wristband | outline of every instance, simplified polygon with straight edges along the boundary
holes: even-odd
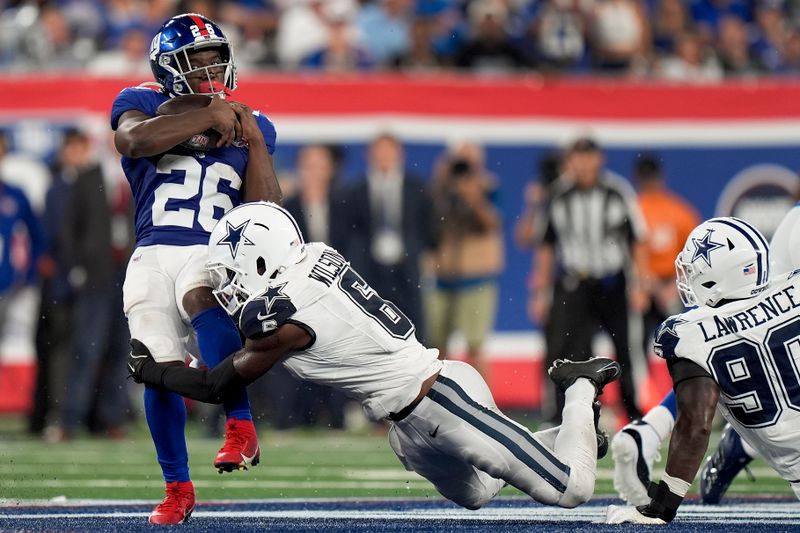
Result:
[[[652,498],[649,504],[637,507],[637,510],[645,516],[659,518],[667,522],[672,522],[683,499],[683,496],[672,492],[668,484],[663,480],[657,484],[651,483],[647,494]]]

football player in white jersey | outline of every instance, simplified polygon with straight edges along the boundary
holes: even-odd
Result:
[[[698,469],[707,448],[713,417],[717,408],[735,431],[786,481],[800,498],[800,396],[800,381],[797,364],[800,353],[800,270],[790,270],[790,246],[785,246],[778,261],[770,263],[770,249],[761,233],[745,221],[730,217],[709,219],[694,230],[676,260],[677,284],[685,304],[694,308],[666,320],[657,331],[656,353],[666,359],[672,377],[678,404],[678,415],[672,434],[665,473],[658,485],[650,484],[650,503],[636,507],[608,506],[607,523],[663,524],[672,520]],[[775,243],[792,243],[795,216],[791,214]]]
[[[245,204],[226,213],[210,236],[208,265],[219,302],[237,322],[246,339],[245,347],[209,371],[155,363],[144,345],[133,339],[129,368],[133,378],[205,402],[220,402],[280,363],[299,378],[335,387],[358,399],[371,420],[390,420],[389,443],[405,467],[429,479],[443,495],[469,510],[483,507],[505,484],[513,485],[541,503],[572,507],[589,500],[594,490],[599,441],[606,450],[605,437],[597,434],[594,402],[605,384],[619,377],[619,364],[602,358],[581,362],[557,361],[550,370],[551,377],[566,393],[562,426],[533,434],[501,413],[481,375],[466,363],[438,360],[438,350],[425,348],[415,337],[415,327],[392,302],[382,299],[337,251],[322,243],[305,244],[292,216],[274,203]]]
[[[675,394],[672,390],[658,406],[651,409],[643,418],[627,425],[614,437],[611,447],[614,457],[615,472],[614,485],[621,498],[630,504],[639,505],[649,502],[648,490],[652,466],[659,457],[663,441],[667,439],[674,426],[677,410]],[[734,479],[759,454],[727,423],[716,449],[707,460],[699,474],[699,495],[704,504],[718,504]],[[770,244],[771,272],[772,277],[791,272],[800,266],[800,203],[785,216],[774,233]]]

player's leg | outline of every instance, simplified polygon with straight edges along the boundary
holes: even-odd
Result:
[[[742,439],[731,425],[727,424],[723,430],[720,440],[714,453],[707,460],[700,472],[700,495],[703,502],[707,504],[718,504],[740,471],[746,469],[749,464],[758,455],[756,451]]]
[[[469,509],[479,509],[488,503],[505,485],[504,481],[494,478],[464,461],[442,452],[428,443],[437,436],[427,438],[413,425],[404,425],[402,429],[393,424],[389,432],[389,444],[407,470],[416,472],[430,481],[441,494],[455,503]]]
[[[541,503],[573,506],[578,503],[577,498],[590,496],[593,489],[593,482],[587,491],[573,489],[574,480],[583,476],[570,474],[572,467],[545,445],[530,431],[503,415],[496,407],[486,384],[474,368],[462,363],[448,361],[427,396],[406,419],[397,423],[399,431],[415,442],[415,450],[427,450],[427,462],[436,463],[438,453],[452,458],[451,483],[456,486],[464,483],[464,467],[455,468],[460,464],[466,463],[498,480],[502,480],[526,493]],[[591,455],[597,454],[591,403],[595,395],[593,386],[587,385],[590,397],[586,407],[585,447]],[[406,460],[423,476],[431,475],[429,469],[417,470],[419,463],[428,464],[423,460],[415,461],[402,442]],[[438,487],[447,483],[444,473],[434,480]],[[585,466],[575,464],[574,471],[582,470]],[[499,487],[498,482],[492,485],[493,489]],[[608,361],[617,371],[616,364]],[[568,411],[570,421],[574,418]]]
[[[123,289],[124,307],[131,335],[145,344],[156,361],[183,364],[184,340],[188,334],[188,330],[180,318],[174,296],[173,282],[160,268],[155,247],[146,247],[135,250],[128,268]],[[144,392],[144,407],[147,422],[166,484],[166,498],[151,512],[150,523],[176,524],[188,519],[194,508],[194,490],[189,476],[188,455],[185,437],[186,410],[183,397],[175,393],[146,385]]]
[[[596,358],[585,362],[556,361],[548,371],[551,378],[564,393],[565,401],[562,416],[562,422],[553,446],[553,453],[570,468],[568,485],[558,503],[561,507],[574,507],[587,501],[594,492],[598,451],[598,439],[597,420],[599,416],[596,401],[604,386],[619,377],[620,369],[617,363],[605,358]]]
[[[662,444],[672,431],[677,415],[677,405],[674,392],[670,392],[660,403],[645,414],[642,419],[633,421],[622,428],[614,437],[611,445],[615,468],[614,479],[614,486],[622,499],[633,505],[643,505],[650,501],[647,491],[650,481],[653,463],[658,460]]]
[[[181,266],[176,278],[175,289],[176,299],[180,304],[181,313],[185,320],[190,318],[191,324],[194,329],[200,354],[209,367],[214,367],[225,358],[242,348],[241,336],[238,329],[229,316],[217,303],[211,291],[211,281],[205,266],[207,259],[207,247],[199,246],[186,251],[189,255]],[[246,390],[243,389],[237,397],[225,401],[223,405],[227,416],[225,442],[215,458],[214,465],[220,472],[247,468],[258,464],[260,460],[260,450],[256,431],[252,419],[250,405]]]

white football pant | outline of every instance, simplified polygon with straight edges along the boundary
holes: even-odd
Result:
[[[505,416],[496,406],[488,386],[478,372],[468,364],[455,361],[446,361],[432,389],[406,418],[393,423],[389,435],[390,444],[406,468],[416,472],[432,482],[443,496],[466,508],[477,509],[489,502],[506,483],[519,489],[541,503],[571,508],[588,501],[594,491],[597,445],[592,406],[596,389],[587,379],[580,379],[566,391],[566,402],[562,414],[563,425],[541,432],[533,433]]]
[[[128,320],[131,337],[139,340],[147,346],[156,362],[184,361],[187,354],[198,354],[194,332],[191,321],[182,304],[183,296],[192,289],[204,286],[212,287],[210,276],[205,267],[208,256],[207,245],[181,246],[153,245],[137,248],[132,255],[127,268],[123,291],[124,310]]]

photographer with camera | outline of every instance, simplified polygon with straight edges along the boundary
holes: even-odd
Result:
[[[441,359],[447,358],[447,341],[454,332],[460,331],[466,341],[467,359],[486,379],[488,375],[488,364],[481,352],[484,341],[493,328],[496,313],[498,296],[497,277],[504,267],[504,255],[501,218],[492,200],[495,192],[495,178],[486,170],[483,148],[473,143],[462,143],[451,149],[439,163],[433,191],[436,220],[440,222],[438,245],[434,252],[435,289],[429,292],[427,302],[429,339],[434,346],[439,349]]]

